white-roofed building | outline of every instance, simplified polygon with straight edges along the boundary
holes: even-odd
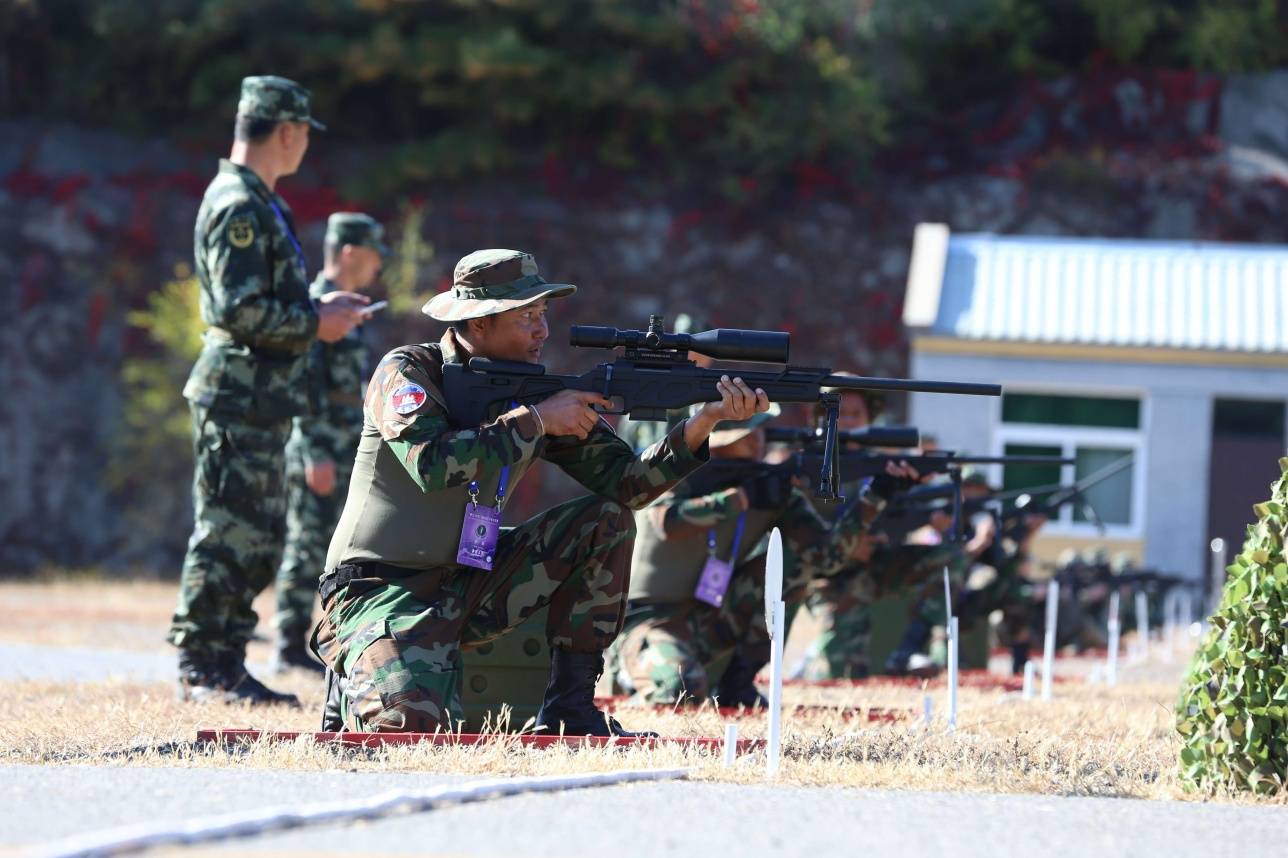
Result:
[[[1000,382],[1006,391],[1001,399],[913,395],[910,419],[944,447],[979,453],[1056,453],[1078,459],[1059,475],[1065,483],[1132,452],[1135,465],[1091,493],[1093,512],[1068,507],[1044,529],[1038,551],[1050,559],[1064,548],[1103,544],[1158,569],[1202,577],[1207,567],[1209,541],[1217,536],[1241,545],[1244,527],[1252,520],[1251,504],[1265,499],[1285,448],[1285,401],[1288,397],[1288,246],[952,234],[941,224],[921,224],[916,232],[904,312],[912,341],[911,369],[913,377]],[[1012,485],[1049,480],[1059,468],[1012,469],[993,478]],[[1104,525],[1104,536],[1093,522],[1097,513]]]

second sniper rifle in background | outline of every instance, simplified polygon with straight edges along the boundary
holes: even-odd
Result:
[[[824,438],[816,496],[827,501],[839,501],[839,464],[837,454],[837,417],[841,390],[887,390],[1001,396],[1001,385],[993,384],[839,376],[830,369],[784,366],[776,371],[700,368],[687,356],[690,351],[723,360],[786,364],[791,343],[787,332],[722,329],[686,334],[665,332],[661,316],[651,316],[647,332],[596,326],[572,326],[572,346],[603,349],[625,348],[621,357],[579,375],[550,374],[541,364],[473,358],[466,364],[445,364],[444,385],[450,418],[460,427],[477,427],[510,403],[535,404],[565,388],[598,393],[614,402],[606,413],[625,414],[636,420],[665,420],[666,412],[720,399],[715,385],[722,375],[738,375],[749,387],[763,389],[772,403],[820,403],[824,409]]]

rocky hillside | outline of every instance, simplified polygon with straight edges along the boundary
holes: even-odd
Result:
[[[750,208],[669,185],[666,176],[611,175],[552,157],[533,169],[481,182],[412,188],[361,206],[388,220],[397,236],[412,228],[431,246],[411,275],[423,295],[445,287],[455,259],[479,246],[512,246],[534,251],[546,273],[584,286],[575,300],[558,308],[551,339],[562,341],[571,322],[639,326],[650,312],[693,312],[716,325],[786,329],[794,334],[793,360],[886,375],[904,371],[907,344],[899,320],[912,229],[920,221],[941,221],[960,231],[1282,242],[1288,237],[1282,214],[1288,196],[1288,73],[1225,78],[1186,72],[1090,72],[1079,78],[1029,86],[1007,98],[962,109],[954,136],[922,138],[879,161],[869,174],[848,176],[803,166],[792,188]],[[0,309],[9,321],[0,332],[0,571],[19,572],[45,564],[130,566],[172,575],[191,523],[181,450],[159,449],[145,462],[121,437],[132,402],[121,375],[131,361],[159,365],[182,377],[182,359],[162,353],[130,319],[164,283],[187,274],[196,204],[227,142],[215,139],[196,149],[62,125],[2,120],[0,134]],[[300,218],[311,262],[319,264],[323,222],[330,211],[358,206],[336,191],[357,165],[382,157],[382,149],[331,149],[319,136],[306,171],[280,187]],[[387,319],[372,334],[381,346],[438,336],[439,327],[411,313]],[[556,478],[526,480],[519,502],[527,512],[569,488]],[[562,368],[583,367],[594,358],[553,347],[549,363]],[[159,406],[181,417],[186,406],[173,389]]]

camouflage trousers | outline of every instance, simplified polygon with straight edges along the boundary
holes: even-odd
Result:
[[[634,517],[626,507],[597,496],[587,496],[556,507],[500,535],[493,571],[454,567],[425,570],[400,570],[379,564],[362,564],[337,570],[356,575],[327,598],[311,644],[321,660],[347,682],[341,701],[341,714],[347,729],[398,732],[449,729],[460,713],[459,690],[463,649],[474,649],[501,636],[548,604],[547,637],[552,648],[598,653],[608,648],[621,629],[634,533]]]
[[[313,625],[313,612],[319,577],[324,569],[326,554],[343,506],[352,469],[351,459],[336,460],[335,489],[327,496],[316,495],[306,484],[303,453],[288,446],[286,457],[286,473],[287,487],[285,547],[281,564],[276,573],[275,586],[276,609],[274,623],[282,640],[303,643]]]
[[[737,650],[758,668],[769,658],[769,638],[764,619],[764,557],[759,555],[736,566],[720,609],[694,599],[677,604],[633,606],[618,644],[613,648],[613,673],[626,673],[632,688],[634,703],[664,704],[706,699],[720,677],[717,672]],[[799,602],[804,589],[785,583],[784,599]]]
[[[820,629],[819,634],[807,651],[803,677],[808,679],[863,678],[870,675],[868,655],[872,621],[870,605],[873,600],[860,569],[847,569],[834,579],[819,582],[812,590],[806,600],[806,605],[813,619]]]
[[[167,639],[181,649],[204,660],[231,654],[241,656],[257,625],[257,616],[251,607],[253,599],[272,582],[281,554],[284,531],[284,450],[291,422],[251,425],[192,404],[194,440],[194,525],[182,571],[178,601]]]
[[[851,567],[835,577],[816,583],[806,603],[820,629],[819,637],[810,645],[804,676],[811,679],[861,678],[870,674],[868,654],[872,623],[871,604],[878,598],[897,589],[910,588],[922,595],[917,604],[924,610],[932,609],[937,593],[941,620],[943,603],[942,570],[947,565],[951,578],[960,577],[965,560],[954,544],[935,546],[905,545],[896,546],[879,545],[868,564],[869,568]],[[884,592],[877,592],[874,581],[886,582]]]

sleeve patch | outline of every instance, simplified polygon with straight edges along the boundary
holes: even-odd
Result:
[[[412,413],[424,405],[428,397],[426,391],[418,384],[409,382],[400,386],[389,395],[388,407],[397,414],[404,415]]]
[[[240,249],[248,248],[255,241],[255,234],[252,218],[247,214],[230,219],[227,228],[228,240],[233,247]]]

